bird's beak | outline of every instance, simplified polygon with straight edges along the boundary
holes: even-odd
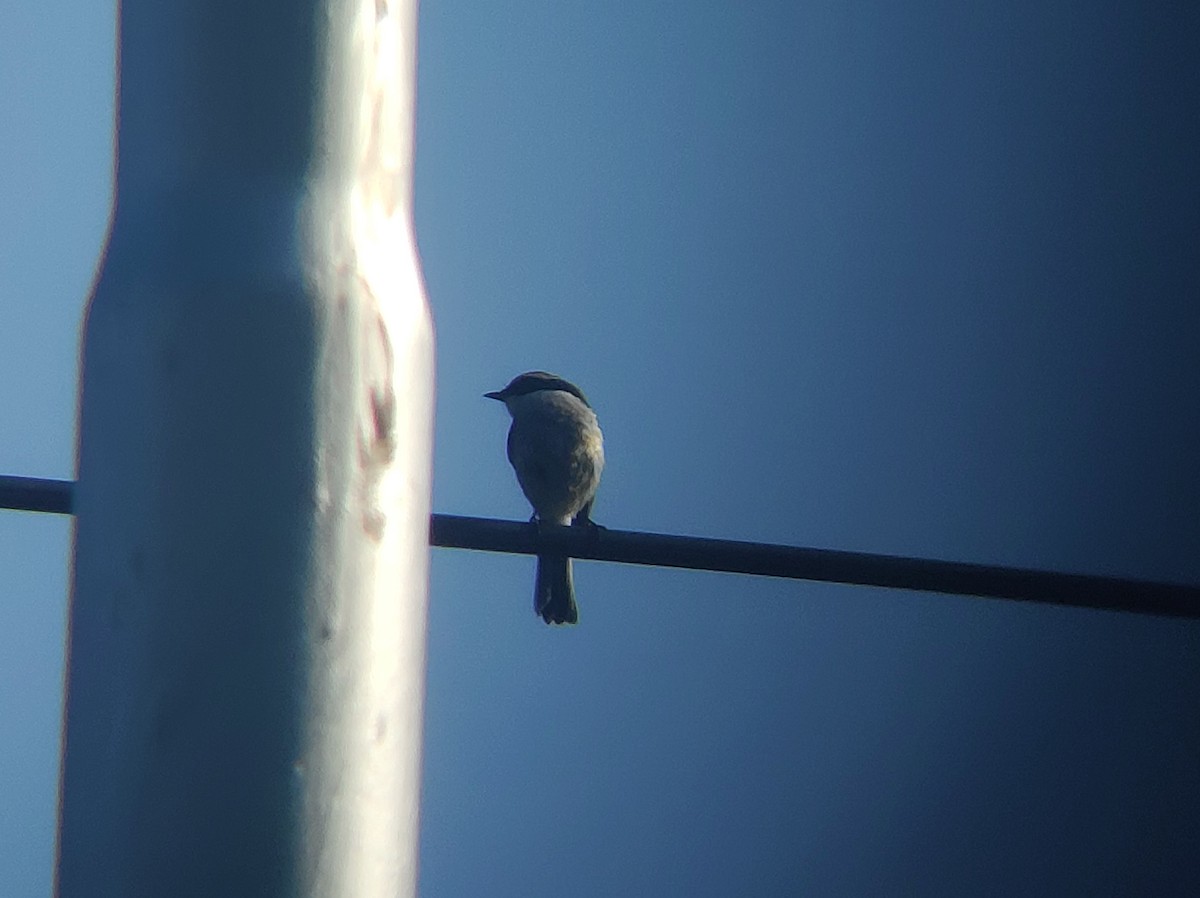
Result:
[[[489,392],[484,394],[485,398],[493,399],[500,401],[504,401],[504,398],[501,392],[497,391],[495,392]]]

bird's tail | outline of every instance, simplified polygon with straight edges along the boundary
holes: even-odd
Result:
[[[578,622],[578,611],[574,593],[571,559],[566,556],[541,555],[537,560],[534,603],[535,611],[548,624],[552,623],[561,624],[565,623],[574,624]]]

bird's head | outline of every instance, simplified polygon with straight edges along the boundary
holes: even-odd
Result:
[[[500,391],[485,393],[485,397],[507,403],[512,398],[536,392],[553,390],[566,392],[572,394],[590,408],[588,401],[581,390],[577,386],[554,374],[542,371],[530,371],[517,376]]]

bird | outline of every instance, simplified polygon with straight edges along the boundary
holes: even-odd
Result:
[[[530,371],[513,378],[502,390],[486,393],[484,397],[503,402],[513,419],[507,437],[507,455],[522,491],[534,509],[534,522],[561,525],[597,526],[591,522],[591,512],[604,464],[603,436],[596,415],[581,389],[557,375],[542,371]],[[579,621],[570,558],[564,555],[540,554],[537,560],[533,609],[548,624],[574,624]]]

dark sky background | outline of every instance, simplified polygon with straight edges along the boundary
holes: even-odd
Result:
[[[529,512],[503,455],[508,416],[481,396],[531,367],[557,371],[585,389],[605,429],[608,463],[595,517],[618,527],[1200,583],[1200,116],[1200,7],[1193,4],[1010,2],[996,8],[920,0],[903,4],[646,2],[615,4],[426,2],[421,10],[415,219],[438,332],[439,385],[434,508],[444,512],[525,519]],[[580,626],[551,630],[533,616],[531,559],[435,549],[431,590],[421,886],[423,896],[1200,894],[1200,623],[961,598],[580,562]],[[69,476],[77,324],[104,227],[111,126],[112,10],[84,29],[76,9],[26,12],[0,46],[0,97],[20,139],[1,142],[0,303],[0,471]],[[62,651],[66,524],[0,514],[0,719],[9,737],[0,753],[0,894],[45,894],[49,884]]]

